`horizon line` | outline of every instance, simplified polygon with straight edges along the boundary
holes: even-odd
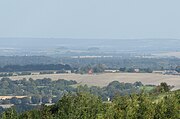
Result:
[[[170,39],[168,40],[180,40],[180,38],[73,38],[69,37],[65,38],[66,37],[62,38],[64,37],[0,37],[0,39],[24,39],[22,38],[29,39],[70,39],[68,40],[74,39],[81,40],[85,39],[89,40],[87,39],[92,40],[138,40],[136,39],[141,40],[164,40],[162,39],[166,40]]]

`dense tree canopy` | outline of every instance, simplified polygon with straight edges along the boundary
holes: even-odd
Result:
[[[16,119],[14,118],[21,119],[28,119],[32,118],[37,119],[176,119],[180,118],[180,105],[179,101],[180,91],[164,93],[156,96],[162,96],[154,100],[154,95],[144,94],[146,93],[135,94],[123,96],[116,95],[113,99],[113,100],[108,102],[104,102],[99,98],[98,97],[88,93],[80,93],[64,95],[61,100],[58,101],[55,105],[49,106],[43,106],[42,104],[41,108],[34,110],[28,111],[21,114],[17,114],[15,110],[11,109],[9,109],[0,116],[4,119]]]

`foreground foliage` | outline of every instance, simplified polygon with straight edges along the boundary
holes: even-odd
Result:
[[[143,93],[139,94],[135,94],[127,96],[115,96],[112,101],[103,102],[100,98],[91,94],[87,93],[82,93],[82,92],[74,94],[70,94],[63,96],[61,100],[60,100],[54,105],[50,106],[46,106],[42,105],[40,109],[28,111],[24,113],[18,115],[13,109],[10,109],[3,113],[1,117],[3,119],[176,119],[180,118],[180,90],[178,91],[172,92],[168,92],[156,95],[151,95]],[[157,96],[162,95],[158,98],[154,98],[154,96]]]

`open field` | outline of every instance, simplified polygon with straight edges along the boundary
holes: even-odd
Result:
[[[19,98],[23,98],[28,96],[0,96],[0,100],[10,99],[14,97]]]
[[[180,76],[168,75],[157,74],[149,73],[111,73],[95,74],[91,75],[87,74],[82,75],[80,74],[75,74],[71,73],[73,74],[50,74],[36,75],[18,76],[8,77],[11,78],[13,80],[19,80],[24,78],[28,79],[30,78],[37,79],[50,78],[53,80],[61,79],[70,80],[74,80],[78,82],[78,83],[83,85],[86,84],[90,85],[90,86],[94,85],[96,86],[100,86],[100,87],[108,85],[108,83],[112,82],[113,81],[126,82],[133,83],[137,81],[141,81],[144,84],[150,84],[157,85],[161,83],[161,82],[165,82],[169,84],[170,85],[174,85],[176,89],[180,89]]]
[[[152,55],[163,57],[175,57],[180,58],[180,52],[163,52],[161,53],[154,54]]]

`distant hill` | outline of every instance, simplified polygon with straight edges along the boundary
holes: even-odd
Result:
[[[89,39],[83,38],[85,39],[56,38],[0,38],[0,45],[1,55],[3,51],[4,52],[6,52],[4,54],[8,52],[7,49],[9,49],[12,54],[13,51],[14,55],[21,54],[18,52],[22,52],[25,54],[29,52],[33,53],[34,54],[41,54],[42,55],[43,50],[51,52],[49,51],[53,49],[63,48],[71,50],[86,50],[91,47],[94,47],[99,48],[103,51],[113,51],[126,53],[130,52],[143,53],[152,53],[163,52],[163,51],[167,52],[171,52],[180,51],[180,44],[179,39],[128,39]],[[47,55],[49,54],[44,53]],[[41,51],[42,51],[42,52],[38,52]]]

